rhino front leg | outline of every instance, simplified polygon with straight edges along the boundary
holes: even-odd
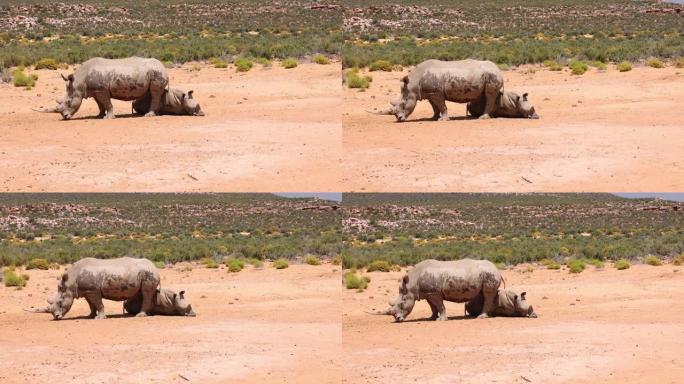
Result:
[[[92,294],[85,297],[90,307],[91,311],[91,317],[98,319],[105,319],[106,317],[103,304],[101,295],[97,294]]]
[[[434,96],[429,100],[432,106],[436,116],[437,117],[433,116],[436,120],[441,121],[449,121],[448,112],[446,104],[446,100],[442,97],[438,96]]]
[[[95,303],[90,298],[86,297],[86,300],[89,306],[90,310],[89,318],[95,318],[97,314],[97,308]]]
[[[109,93],[98,93],[95,97],[97,103],[100,108],[100,113],[101,117],[107,119],[111,119],[115,118],[113,107]]]
[[[443,321],[448,320],[448,317],[446,313],[446,309],[442,297],[437,295],[432,295],[427,298],[427,300],[433,312],[431,319]]]
[[[99,110],[98,118],[104,118],[106,113],[106,108],[98,98],[95,98],[95,100],[98,106]]]
[[[432,119],[434,120],[438,120],[440,117],[440,112],[439,108],[435,102],[431,99],[428,99],[429,102],[433,110],[433,114]]]

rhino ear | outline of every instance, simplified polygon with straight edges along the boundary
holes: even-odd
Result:
[[[185,299],[184,298],[185,291],[183,290],[184,291],[180,291],[179,295],[181,299]]]
[[[402,280],[402,282],[404,285],[408,284],[409,280],[409,276],[407,275],[405,275]]]
[[[182,93],[181,100],[182,101],[184,101],[185,100],[187,95],[185,94],[187,93]]]
[[[527,101],[528,99],[527,100],[528,96],[528,93],[524,93],[523,96],[523,101]]]
[[[68,279],[68,274],[66,273],[64,273],[61,278],[62,283],[63,282],[66,282]]]
[[[408,75],[407,75],[403,77],[402,77],[401,81],[405,84],[407,84],[409,81]]]
[[[526,292],[522,292],[521,295],[520,294],[522,300],[525,300],[526,299],[525,295],[526,297]]]
[[[189,99],[193,99],[193,96],[194,90],[190,90],[187,94]]]
[[[517,104],[520,100],[520,96],[517,96],[516,98],[516,102]]]

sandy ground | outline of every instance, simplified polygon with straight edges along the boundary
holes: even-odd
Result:
[[[432,110],[427,101],[421,101],[407,123],[395,123],[394,117],[371,115],[364,111],[386,109],[389,101],[399,97],[400,79],[407,71],[390,73],[374,72],[372,85],[366,92],[344,89],[343,134],[343,185],[345,191],[383,192],[387,191],[514,192],[542,191],[549,192],[679,191],[684,190],[684,145],[680,101],[684,96],[684,69],[635,68],[632,72],[620,73],[611,66],[608,71],[591,70],[583,76],[573,76],[568,72],[553,72],[537,67],[533,75],[528,67],[504,72],[506,90],[528,94],[542,118],[538,120],[515,119],[465,120],[465,104],[448,103],[451,122],[431,122]]]
[[[186,297],[198,314],[196,318],[155,316],[145,318],[123,317],[121,302],[104,301],[108,320],[93,320],[84,318],[89,312],[86,301],[77,300],[64,321],[53,321],[51,315],[22,312],[22,308],[45,306],[45,298],[54,294],[59,271],[29,271],[30,281],[24,290],[0,286],[0,382],[5,383],[199,383],[339,383],[341,379],[339,356],[341,345],[339,268],[326,263],[320,266],[294,265],[284,270],[276,270],[267,264],[264,269],[247,268],[235,275],[224,269],[212,270],[196,267],[190,272],[181,272],[178,268],[162,270],[163,287],[186,291]]]
[[[193,91],[207,117],[165,116],[151,118],[131,117],[130,102],[114,101],[114,110],[118,117],[113,120],[94,119],[98,112],[96,101],[87,98],[72,121],[61,121],[59,115],[34,113],[30,108],[53,107],[55,99],[65,95],[65,85],[57,71],[40,70],[37,86],[31,91],[0,84],[0,191],[68,191],[73,192],[114,191],[231,191],[326,191],[339,192],[340,175],[337,168],[341,155],[340,65],[301,64],[297,68],[285,70],[276,63],[269,70],[257,65],[248,73],[236,73],[234,69],[218,69],[203,65],[199,71],[192,70],[195,64],[190,63],[169,71],[171,86]]]
[[[604,270],[596,270],[592,267],[578,275],[571,275],[566,271],[551,271],[538,268],[530,273],[524,273],[524,266],[503,272],[508,288],[527,292],[527,298],[539,315],[538,319],[515,318],[463,319],[463,304],[446,303],[450,320],[443,322],[427,321],[431,311],[426,301],[419,301],[405,323],[393,323],[393,317],[365,315],[364,310],[386,309],[388,299],[396,297],[401,273],[370,273],[371,281],[369,289],[362,293],[349,290],[343,293],[343,368],[352,376],[345,376],[343,383],[486,383],[680,383],[684,374],[684,309],[681,302],[684,295],[684,269],[670,265],[655,267],[641,265],[620,272],[609,266]]]

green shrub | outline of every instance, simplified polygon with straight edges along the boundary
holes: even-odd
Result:
[[[506,63],[497,63],[498,68],[503,71],[508,71],[510,68],[510,66]]]
[[[12,286],[20,288],[26,286],[27,279],[28,275],[21,276],[17,275],[14,271],[10,269],[6,269],[3,273],[4,284],[7,288]]]
[[[245,264],[242,260],[235,258],[230,258],[226,260],[225,264],[227,267],[229,272],[239,272],[243,269]]]
[[[285,58],[281,63],[282,67],[289,69],[294,68],[298,66],[298,63],[296,59],[294,58]]]
[[[676,68],[684,68],[684,57],[680,57],[675,60],[674,64]]]
[[[620,72],[625,72],[630,71],[632,70],[632,66],[630,62],[626,61],[621,61],[623,62],[618,63],[616,67],[619,71]]]
[[[315,255],[306,255],[303,262],[309,265],[320,265],[321,262],[320,261]]]
[[[684,265],[684,253],[679,255],[678,255],[673,258],[673,263],[675,266],[679,266]]]
[[[206,257],[201,259],[200,258],[200,263],[206,267],[207,268],[211,269],[215,269],[219,267],[218,263],[213,259],[211,258]]]
[[[387,261],[383,260],[376,260],[372,262],[371,262],[367,268],[367,272],[372,272],[376,271],[385,272],[390,272],[392,268],[392,267]]]
[[[363,90],[367,89],[372,81],[372,77],[367,75],[366,76],[362,76],[358,73],[358,69],[352,69],[347,71],[345,75],[346,77],[346,82],[348,87],[354,89],[359,89]]]
[[[26,268],[27,270],[36,269],[47,270],[50,268],[50,264],[48,260],[41,258],[35,258],[28,261]]]
[[[280,258],[276,260],[273,263],[274,268],[279,269],[284,269],[289,267],[289,264],[286,258]]]
[[[645,258],[645,263],[652,266],[660,266],[662,265],[662,261],[661,260],[658,256],[652,255],[650,255]]]
[[[166,266],[165,262],[161,261],[155,261],[154,264],[156,268],[160,269],[164,269]]]
[[[587,262],[585,263],[590,264],[600,269],[605,267],[603,261],[596,259],[589,259],[585,261]]]
[[[174,64],[172,61],[168,61],[168,60],[166,61],[162,61],[162,63],[164,66],[164,67],[168,69],[173,68]]]
[[[589,64],[594,67],[600,70],[605,70],[607,69],[607,65],[604,63],[600,61],[591,61]]]
[[[316,54],[312,57],[312,61],[315,63],[323,65],[326,65],[330,63],[329,59],[324,55],[320,54]]]
[[[215,67],[216,68],[227,68],[228,64],[226,61],[215,57],[213,57],[208,59],[209,63]]]
[[[256,62],[265,67],[270,67],[272,66],[272,62],[269,59],[261,57],[256,59]]]
[[[505,270],[507,269],[507,265],[505,263],[501,262],[498,262],[494,264],[496,266],[498,270]]]
[[[342,256],[340,255],[335,255],[331,260],[331,264],[334,265],[341,265],[342,263]]]
[[[253,66],[253,62],[249,59],[247,58],[241,57],[234,60],[234,64],[237,72],[246,72],[250,70]]]
[[[588,65],[585,62],[581,61],[573,61],[570,65],[571,73],[574,75],[581,75],[585,73],[588,69]]]
[[[369,65],[369,70],[372,71],[380,71],[391,72],[393,68],[393,66],[391,62],[386,60],[376,60]]]
[[[42,69],[46,69],[55,70],[60,69],[61,65],[55,60],[51,58],[44,58],[37,61],[34,67],[37,70]]]
[[[655,68],[664,68],[664,62],[657,58],[649,58],[647,61],[647,65],[650,67]]]
[[[570,273],[580,273],[585,269],[586,265],[584,261],[582,260],[577,259],[573,259],[569,261],[568,260],[567,264]]]
[[[365,276],[362,277],[357,275],[355,270],[351,270],[344,274],[344,284],[347,289],[356,289],[360,292],[366,289],[371,279]]]
[[[250,258],[246,260],[248,261],[247,262],[256,268],[260,268],[263,267],[263,263],[260,259],[254,258]]]
[[[614,262],[614,267],[619,270],[622,270],[630,268],[630,263],[628,260],[624,259],[620,259]]]
[[[27,75],[24,71],[23,67],[19,67],[13,71],[12,76],[13,80],[13,85],[16,87],[25,87],[30,90],[36,83],[38,76],[34,74]]]
[[[556,270],[560,269],[561,265],[557,262],[553,261],[547,264],[546,263],[546,268],[550,270]]]
[[[554,60],[545,60],[543,63],[545,67],[546,67],[551,71],[561,71],[563,68],[564,67]]]

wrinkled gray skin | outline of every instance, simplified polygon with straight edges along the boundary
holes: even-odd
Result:
[[[539,119],[539,116],[528,99],[528,93],[524,93],[522,97],[516,93],[507,91],[505,92],[500,92],[496,101],[496,108],[490,117],[524,118]],[[483,115],[486,107],[486,101],[483,96],[478,99],[467,104],[467,112],[474,117],[479,117]]]
[[[414,110],[417,102],[421,100],[428,100],[433,108],[433,120],[449,120],[446,101],[466,103],[485,97],[485,113],[479,117],[483,119],[489,118],[495,109],[496,98],[503,86],[504,82],[501,72],[495,64],[489,61],[468,60],[450,61],[428,60],[423,62],[417,66],[406,76],[402,80],[401,99],[391,102],[392,107],[377,114],[394,115],[398,121],[405,121]]]
[[[133,57],[122,59],[93,58],[83,63],[74,73],[67,76],[61,75],[66,83],[67,94],[65,98],[57,101],[59,106],[42,112],[59,112],[65,120],[70,118],[80,109],[83,99],[93,97],[97,103],[99,108],[99,118],[115,118],[111,99],[128,101],[140,99],[149,93],[151,98],[151,107],[145,116],[155,116],[160,110],[162,96],[169,83],[169,79],[166,69],[160,61],[153,59]]]
[[[525,317],[536,318],[537,316],[532,306],[527,303],[526,298],[526,292],[523,292],[519,295],[511,290],[499,289],[495,299],[495,307],[491,314],[494,316],[517,317]],[[465,312],[471,316],[479,316],[482,312],[484,300],[483,295],[479,295],[465,303]]]
[[[205,115],[200,106],[193,96],[194,91],[185,92],[179,89],[171,88],[169,90],[165,91],[162,97],[162,104],[158,114],[179,115],[203,116]],[[135,100],[131,105],[136,114],[144,114],[148,113],[150,109],[151,96],[149,93],[142,98]]]
[[[58,287],[58,291],[54,298],[48,300],[49,306],[43,309],[32,311],[42,313],[52,313],[55,320],[61,320],[70,309],[75,299],[84,297],[90,306],[90,318],[105,319],[105,314],[102,299],[122,301],[141,295],[142,306],[136,316],[146,316],[152,308],[154,295],[160,283],[160,274],[152,262],[146,259],[124,258],[102,260],[93,258],[84,258],[73,264],[62,276]]]
[[[491,315],[494,308],[494,300],[498,289],[502,281],[501,274],[493,263],[483,260],[464,259],[455,261],[426,260],[419,263],[403,277],[399,290],[399,296],[392,302],[386,311],[374,313],[381,315],[392,315],[397,322],[401,322],[409,315],[413,308],[416,300],[426,299],[432,311],[431,320],[448,320],[443,301],[448,301],[462,303],[467,302],[482,294],[484,310],[478,317],[485,318]]]
[[[153,300],[153,307],[148,313],[149,315],[188,316],[192,317],[197,316],[192,309],[191,304],[186,301],[184,297],[185,291],[177,293],[169,289],[156,289]],[[142,295],[139,294],[133,298],[129,299],[124,302],[124,310],[128,313],[134,314],[139,313],[142,305]]]

